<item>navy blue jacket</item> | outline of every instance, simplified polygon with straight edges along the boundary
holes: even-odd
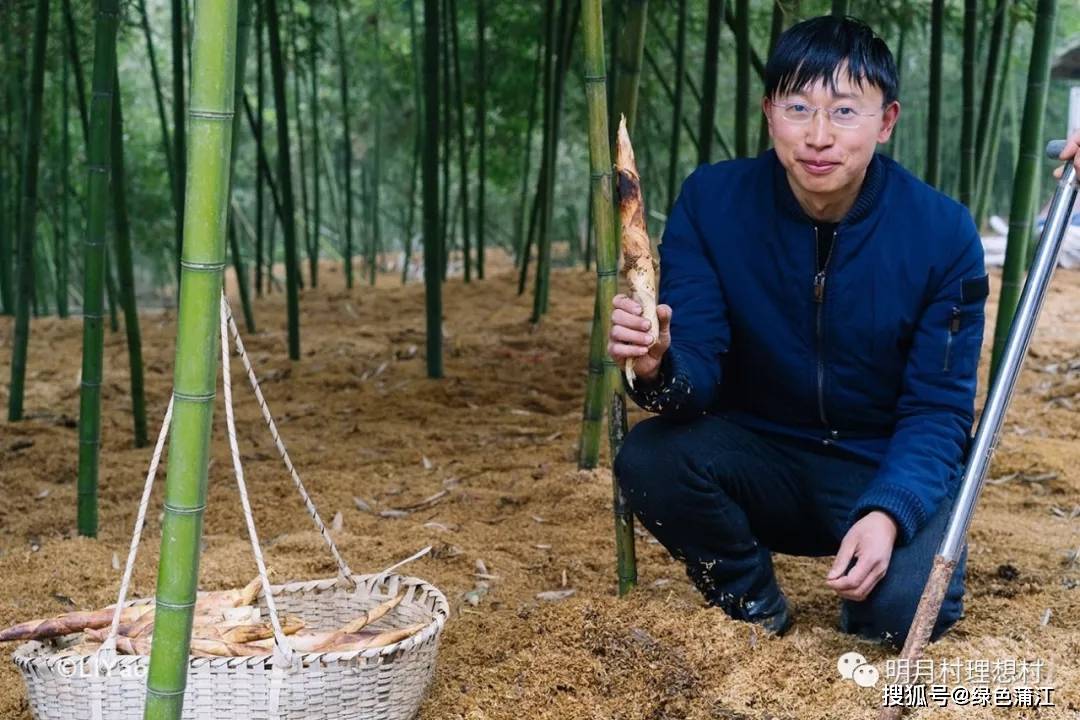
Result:
[[[774,150],[760,156],[700,166],[684,183],[666,225],[660,249],[659,301],[672,306],[671,345],[661,364],[659,379],[628,393],[643,408],[675,418],[691,418],[706,413],[720,414],[752,429],[805,439],[852,453],[880,465],[874,480],[849,513],[851,523],[873,508],[886,511],[898,522],[898,544],[907,543],[934,513],[960,476],[971,429],[988,285],[981,242],[971,216],[963,206],[919,180],[890,158],[875,153],[855,204],[840,223],[823,273],[817,274],[815,228],[795,198]]]

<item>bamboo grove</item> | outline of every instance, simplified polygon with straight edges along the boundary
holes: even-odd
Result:
[[[567,0],[509,4],[478,0],[252,0],[230,4],[208,0],[9,0],[0,7],[0,313],[11,315],[8,417],[14,422],[40,409],[26,406],[25,391],[35,376],[27,358],[35,317],[82,315],[83,349],[79,386],[78,532],[96,534],[102,403],[131,403],[131,443],[141,448],[147,441],[138,309],[185,306],[180,279],[185,273],[196,136],[205,118],[196,112],[196,18],[221,4],[238,5],[234,56],[229,163],[221,255],[236,283],[248,332],[279,323],[288,329],[282,347],[295,362],[303,359],[302,306],[333,271],[350,291],[388,278],[425,284],[428,375],[443,377],[442,294],[448,277],[481,283],[503,259],[516,275],[518,294],[532,292],[532,312],[521,320],[539,324],[557,303],[548,282],[554,267],[596,273],[598,287],[588,365],[579,465],[597,465],[605,416],[625,423],[617,376],[604,356],[607,307],[616,286],[607,156],[600,142],[625,114],[651,200],[650,233],[658,238],[681,181],[698,164],[758,153],[769,145],[758,106],[765,60],[779,33],[800,18],[828,12],[853,14],[866,20],[887,39],[900,67],[903,115],[886,153],[968,205],[980,226],[994,213],[1010,219],[1008,249],[994,351],[1006,334],[1031,248],[1031,230],[1051,165],[1038,152],[1047,135],[1064,132],[1067,85],[1052,75],[1053,57],[1080,28],[1080,7],[1051,0],[727,1]],[[105,392],[105,338],[120,331],[128,351],[128,398]],[[286,318],[260,318],[259,299],[279,292],[286,298]]]

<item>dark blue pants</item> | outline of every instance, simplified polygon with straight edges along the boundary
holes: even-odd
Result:
[[[775,584],[771,552],[805,556],[834,556],[849,526],[846,516],[876,472],[876,466],[835,449],[770,434],[756,433],[718,416],[706,415],[687,423],[652,415],[630,430],[613,467],[634,514],[675,558],[686,563],[687,573],[709,603],[726,608],[724,599],[757,596]],[[900,647],[904,641],[944,532],[956,490],[908,544],[894,548],[886,574],[862,602],[841,600],[839,630]],[[961,617],[967,549],[965,544],[930,639],[935,640]]]

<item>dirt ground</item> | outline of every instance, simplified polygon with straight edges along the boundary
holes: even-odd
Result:
[[[435,551],[406,568],[444,591],[454,611],[442,637],[435,680],[419,716],[422,720],[772,718],[808,720],[873,717],[882,694],[839,677],[836,663],[841,654],[856,649],[884,673],[888,651],[837,632],[838,599],[822,582],[831,559],[777,556],[777,573],[793,605],[797,624],[784,638],[771,638],[704,605],[677,563],[643,533],[638,538],[640,585],[627,599],[616,598],[609,470],[579,471],[576,462],[595,276],[576,269],[554,273],[550,313],[538,328],[530,327],[531,293],[518,297],[513,270],[493,260],[488,280],[467,284],[453,278],[445,287],[445,379],[425,378],[423,285],[385,276],[376,288],[343,289],[340,270],[327,267],[318,288],[301,296],[303,361],[287,360],[283,295],[274,293],[256,303],[257,332],[245,340],[291,454],[324,517],[343,516],[336,538],[355,571],[375,572],[429,544]],[[965,618],[928,652],[934,661],[1042,661],[1040,685],[1052,685],[1055,707],[1033,710],[955,706],[918,710],[911,717],[1065,718],[1080,715],[1080,414],[1080,272],[1058,271],[971,533]],[[114,601],[120,576],[113,557],[124,559],[151,450],[132,447],[124,334],[107,334],[99,537],[74,537],[80,320],[33,320],[25,422],[0,424],[0,625]],[[279,581],[333,576],[335,567],[304,511],[234,363],[241,448],[267,557]],[[218,407],[201,573],[202,589],[238,586],[255,574],[224,440],[224,414]],[[157,311],[141,316],[152,437],[156,436],[171,385],[175,314]],[[139,597],[153,594],[160,527],[156,508],[148,523],[132,591]],[[12,662],[0,661],[0,719],[29,719],[23,684]],[[0,317],[0,405],[6,408],[12,323]],[[409,506],[447,488],[449,492],[432,506],[396,519],[378,512]],[[559,602],[537,599],[538,592],[574,590]],[[494,576],[479,592],[478,561]]]

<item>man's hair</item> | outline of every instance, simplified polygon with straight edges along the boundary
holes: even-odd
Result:
[[[819,81],[835,93],[837,72],[843,63],[847,62],[847,73],[852,83],[861,88],[866,84],[877,87],[882,91],[885,106],[898,98],[899,82],[893,57],[885,42],[865,23],[854,18],[829,15],[808,19],[793,26],[781,34],[765,68],[765,96],[771,99],[790,93],[798,92]]]

